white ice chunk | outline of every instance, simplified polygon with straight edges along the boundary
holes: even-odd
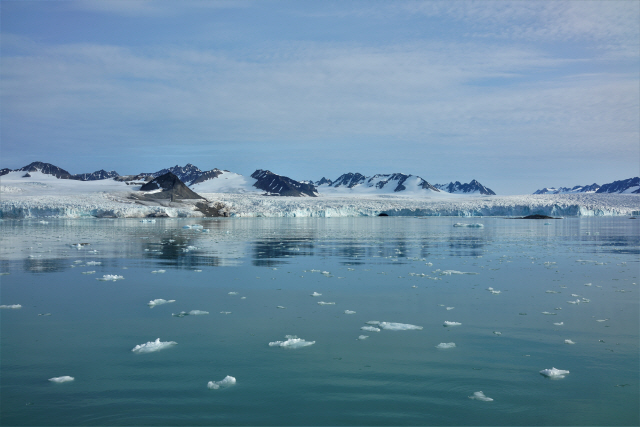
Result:
[[[206,311],[196,310],[191,310],[189,313],[189,315],[205,315],[210,313]]]
[[[565,370],[560,370],[553,367],[550,369],[545,369],[540,371],[540,374],[553,379],[560,379],[565,377],[565,375],[570,373],[569,371]]]
[[[466,227],[477,228],[481,228],[485,226],[482,224],[477,223],[471,224],[460,223],[457,223],[453,224],[453,227]]]
[[[316,297],[320,296],[323,294],[314,291],[311,295],[311,296]]]
[[[446,310],[452,310],[456,307],[446,307]]]
[[[462,324],[458,322],[457,322],[445,321],[443,325],[444,326],[458,326]]]
[[[75,378],[70,376],[62,376],[58,377],[54,377],[47,380],[53,382],[57,383],[61,383],[73,381],[75,380]]]
[[[176,345],[177,343],[173,341],[161,342],[158,337],[155,342],[148,342],[144,344],[136,345],[132,350],[132,352],[137,353],[148,353],[158,351]]]
[[[364,340],[370,337],[365,335],[360,335],[358,338],[358,340]]]
[[[560,323],[555,323],[553,324],[557,326],[561,326],[565,323],[561,322],[558,322]]]
[[[238,292],[228,292],[228,295],[238,295]]]
[[[383,329],[388,330],[393,330],[397,331],[404,330],[422,330],[423,328],[422,326],[418,326],[410,324],[397,323],[389,322],[380,322],[379,326]]]
[[[11,305],[0,305],[0,309],[19,309],[23,307],[19,304],[13,304]]]
[[[94,274],[97,272],[95,271],[84,271],[86,272],[82,272],[82,274]]]
[[[315,341],[307,341],[298,337],[294,335],[286,335],[287,341],[280,341],[270,342],[268,346],[279,346],[285,348],[299,348],[309,346],[315,344]]]
[[[470,400],[471,399],[489,402],[494,400],[493,399],[486,396],[484,394],[482,391],[477,391],[479,392],[474,392],[473,396],[469,396]]]
[[[337,303],[333,302],[328,302],[320,301],[316,304],[321,305],[334,305]]]
[[[542,313],[542,314],[547,315],[557,315],[557,313],[554,313],[545,311],[543,312]]]
[[[567,344],[576,344],[576,343],[569,339],[565,339],[564,342]]]
[[[124,278],[123,276],[117,275],[103,275],[103,277],[101,278],[96,278],[96,280],[103,281],[110,281],[123,280]]]
[[[356,314],[356,312],[351,310],[345,310],[344,313],[349,315],[354,314]]]
[[[585,286],[592,286],[592,283],[587,283],[585,284],[583,285]]]
[[[166,272],[166,270],[156,270],[151,272],[154,274],[161,274]]]
[[[236,378],[228,375],[222,380],[220,381],[209,381],[207,385],[208,388],[211,389],[217,390],[218,389],[227,387],[232,386],[236,384]]]
[[[382,330],[373,326],[363,326],[359,329],[366,331],[373,332],[379,332]]]
[[[151,307],[150,308],[156,307],[155,306],[164,304],[176,302],[175,301],[175,300],[156,299],[155,299],[153,300],[152,300],[147,304]]]
[[[99,261],[90,261],[85,263],[87,264],[85,265],[90,266],[97,265],[101,265],[101,262]]]
[[[372,325],[378,325],[382,322],[378,321],[368,321],[364,323],[367,323],[365,324]]]
[[[441,349],[448,349],[456,347],[455,343],[451,342],[449,343],[441,343],[436,346],[436,348]]]
[[[455,270],[444,270],[439,272],[441,276],[442,275],[452,275],[454,274],[459,275],[476,275],[480,273],[472,272],[463,272]]]
[[[610,319],[600,319],[595,321],[600,322],[604,322]]]
[[[494,334],[499,336],[503,334],[502,333],[498,331],[493,331],[493,335]]]
[[[224,314],[227,315],[232,313],[233,312],[225,311],[221,311],[220,314]]]

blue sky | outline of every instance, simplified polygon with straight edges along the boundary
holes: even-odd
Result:
[[[220,168],[247,175],[260,168],[296,179],[337,178],[341,173],[410,173],[434,183],[477,180],[500,194],[526,194],[546,186],[601,184],[640,175],[640,1],[336,1],[17,1],[1,1],[1,167],[18,168],[36,160],[52,163],[76,174],[104,169],[131,174],[191,163],[205,170]]]

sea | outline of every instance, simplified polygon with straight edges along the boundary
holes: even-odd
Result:
[[[362,217],[354,218],[274,218],[61,219],[4,220],[0,222],[0,426],[28,426],[373,425],[505,425],[639,425],[639,343],[640,221],[624,217],[572,217],[544,220],[442,217]]]

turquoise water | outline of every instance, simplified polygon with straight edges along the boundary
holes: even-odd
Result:
[[[270,219],[168,219],[146,224],[136,220],[0,221],[1,237],[0,280],[0,305],[21,304],[21,309],[1,309],[1,425],[639,425],[639,222],[625,218],[569,218],[554,221],[512,220],[497,218],[386,218]],[[416,330],[361,331],[368,321],[395,322],[423,327]],[[156,339],[177,344],[156,352],[136,355],[132,348]],[[288,334],[316,343],[298,349],[269,346],[270,342],[285,341]],[[228,375],[236,378],[236,385],[209,390],[208,381],[220,381]],[[552,367],[571,372],[555,381],[538,373]],[[163,298],[174,302],[149,308],[148,301]],[[52,383],[48,378],[74,376],[72,382]],[[206,315],[171,316],[193,310],[208,311]],[[494,401],[469,399],[479,390]],[[104,275],[123,276],[119,281],[98,281]],[[453,227],[457,223],[482,223],[484,227]],[[438,344],[452,342],[455,348],[437,349]],[[443,327],[444,321],[460,322],[459,326]],[[204,229],[182,227],[199,223]]]

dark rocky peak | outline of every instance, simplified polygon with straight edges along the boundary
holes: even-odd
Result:
[[[216,169],[201,173],[198,177],[192,180],[189,185],[193,185],[199,183],[204,182],[208,180],[216,178],[224,172],[220,170],[216,168]]]
[[[14,171],[8,168],[2,168],[4,169],[0,169],[0,176],[2,176],[8,174],[8,173]]]
[[[193,184],[193,181],[199,178],[203,173],[199,168],[189,163],[184,166],[177,165],[173,167],[167,169],[163,169],[159,171],[152,174],[153,178],[156,178],[170,172],[175,175],[184,183],[188,185]]]
[[[111,179],[116,178],[120,176],[116,171],[107,171],[103,170],[96,171],[92,173],[76,174],[72,176],[72,180],[73,179],[84,181],[91,181],[96,180]]]
[[[640,188],[630,191],[632,187],[640,187],[640,177],[633,177],[625,180],[615,181],[611,183],[602,185],[595,193],[620,193],[627,192],[631,193],[640,194]]]
[[[359,173],[346,173],[337,178],[331,185],[333,187],[337,187],[344,186],[348,188],[351,188],[357,185],[365,182],[366,178],[365,176]]]
[[[72,175],[67,171],[56,166],[51,164],[38,161],[36,161],[24,167],[16,170],[18,171],[33,172],[40,172],[44,174],[52,175],[60,179],[71,179]]]
[[[307,184],[296,181],[287,177],[275,174],[267,170],[257,170],[250,176],[257,180],[253,185],[254,187],[264,191],[269,195],[273,195],[293,197],[301,197],[306,196],[313,197],[317,197],[317,188],[312,184]]]
[[[140,189],[140,191],[147,192],[157,190],[163,190],[146,196],[155,199],[166,199],[168,198],[172,200],[193,199],[205,199],[191,190],[174,174],[168,171],[166,174],[162,175],[143,185]]]
[[[447,184],[434,184],[439,189],[445,191],[449,193],[478,193],[484,195],[495,195],[495,192],[479,183],[476,179],[467,184],[463,184],[458,181]]]
[[[333,182],[333,181],[324,177],[315,183],[316,186],[325,185],[331,186]]]

